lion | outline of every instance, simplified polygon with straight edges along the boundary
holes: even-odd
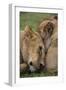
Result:
[[[33,32],[31,28],[29,28],[31,27],[27,25],[24,30],[25,31],[20,31],[20,50],[21,54],[20,52],[20,58],[22,55],[22,59],[19,61],[23,63],[19,65],[21,66],[20,67],[22,68],[21,71],[22,69],[23,71],[23,66],[26,67],[28,66],[30,71],[33,72],[37,71],[41,69],[41,67],[44,67],[44,61],[45,53],[45,49],[42,39],[39,34],[40,33],[34,32]]]
[[[58,71],[58,17],[56,16],[52,16],[54,17],[49,18],[51,19],[45,20],[40,24],[37,32],[39,33],[43,41],[45,48],[45,61],[44,59],[45,63],[45,66],[46,70],[50,71],[55,70],[53,71]]]

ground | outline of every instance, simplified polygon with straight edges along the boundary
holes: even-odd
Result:
[[[44,77],[49,76],[57,76],[57,72],[54,72],[50,71],[52,72],[44,71],[45,72],[42,71],[40,72],[34,72],[28,73],[30,72],[20,73],[20,77],[22,78],[29,77],[43,77],[46,76]]]

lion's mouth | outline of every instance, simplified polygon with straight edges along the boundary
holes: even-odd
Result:
[[[40,71],[44,69],[45,67],[45,65],[44,67],[41,63],[39,68],[35,68],[35,67],[30,65],[29,67],[29,71],[32,72]]]
[[[29,68],[29,69],[31,72],[35,72],[36,70],[36,68],[35,67],[30,65]]]

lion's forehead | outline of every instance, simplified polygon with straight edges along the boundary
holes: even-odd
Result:
[[[30,40],[30,44],[36,45],[37,43],[39,46],[40,43],[43,44],[41,37],[37,35],[38,36],[34,35]]]
[[[32,47],[44,46],[44,45],[41,39],[37,38],[36,40],[35,38],[31,40],[29,45]]]

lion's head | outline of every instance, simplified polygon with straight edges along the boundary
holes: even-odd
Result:
[[[37,31],[40,35],[44,43],[46,51],[47,51],[47,50],[49,47],[51,43],[51,40],[50,39],[53,33],[57,31],[58,23],[57,16],[54,16],[49,19],[42,21],[38,27]]]
[[[28,64],[30,72],[31,71],[32,72],[38,70],[45,65],[44,62],[45,52],[45,48],[42,40],[39,34],[40,33],[34,32],[33,32],[29,26],[26,26],[24,31],[20,33],[23,33],[21,34],[20,47],[22,54],[24,62]]]

